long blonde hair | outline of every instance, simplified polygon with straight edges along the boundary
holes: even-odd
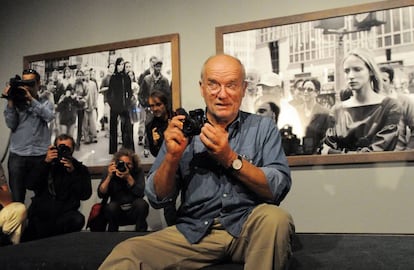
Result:
[[[347,58],[352,55],[358,58],[365,63],[366,66],[371,73],[371,74],[370,78],[373,90],[377,93],[378,93],[383,90],[383,84],[381,72],[377,64],[371,51],[365,48],[356,48],[352,50],[344,57],[343,62],[344,63]]]

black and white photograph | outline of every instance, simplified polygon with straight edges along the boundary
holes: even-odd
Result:
[[[242,104],[242,110],[271,117],[277,124],[281,133],[284,150],[288,158],[301,156],[354,154],[410,151],[414,149],[414,54],[412,49],[414,44],[414,6],[368,9],[361,13],[353,13],[349,10],[341,10],[342,14],[324,12],[314,13],[220,27],[216,27],[216,50],[238,57],[245,66],[248,85]]]
[[[52,141],[60,134],[66,133],[72,136],[76,140],[75,155],[84,161],[89,166],[106,164],[115,152],[122,147],[137,151],[144,162],[151,163],[154,158],[149,149],[144,126],[152,119],[152,112],[148,103],[150,93],[157,90],[163,93],[168,99],[167,109],[171,110],[179,105],[179,83],[177,51],[178,47],[178,34],[164,36],[123,42],[41,55],[36,55],[25,57],[25,65],[29,68],[36,70],[41,76],[41,97],[49,99],[54,105],[55,111],[55,118],[50,124],[51,137]]]

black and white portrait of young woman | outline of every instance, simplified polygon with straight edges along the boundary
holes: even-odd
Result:
[[[246,111],[270,117],[275,120],[281,132],[285,151],[288,156],[309,155],[320,155],[414,150],[414,59],[412,49],[414,45],[414,36],[407,34],[414,31],[413,21],[414,7],[408,6],[341,16],[288,24],[283,24],[251,30],[242,31],[245,25],[241,24],[239,28],[233,25],[230,31],[224,27],[217,32],[222,32],[222,51],[240,58],[246,68],[246,80],[248,84],[241,108]]]

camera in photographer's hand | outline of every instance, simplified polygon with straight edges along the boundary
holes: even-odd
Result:
[[[203,126],[207,121],[203,110],[201,109],[197,109],[193,110],[188,113],[182,108],[180,108],[176,110],[176,114],[179,115],[185,115],[186,117],[183,122],[183,126],[182,131],[186,137],[190,137],[198,135],[201,133],[201,129]]]
[[[116,164],[116,169],[120,172],[125,172],[127,170],[126,163],[124,161],[120,160],[118,160]]]
[[[20,110],[24,110],[28,105],[27,92],[24,87],[33,87],[35,84],[35,80],[22,80],[20,76],[19,75],[15,75],[15,77],[11,78],[9,82],[9,88],[6,94],[3,93],[2,98],[5,98],[12,101],[14,106],[15,106]]]

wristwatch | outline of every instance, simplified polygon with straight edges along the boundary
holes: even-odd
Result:
[[[238,171],[242,168],[243,164],[242,156],[240,155],[238,155],[236,159],[232,161],[231,168],[231,170],[236,171]]]

